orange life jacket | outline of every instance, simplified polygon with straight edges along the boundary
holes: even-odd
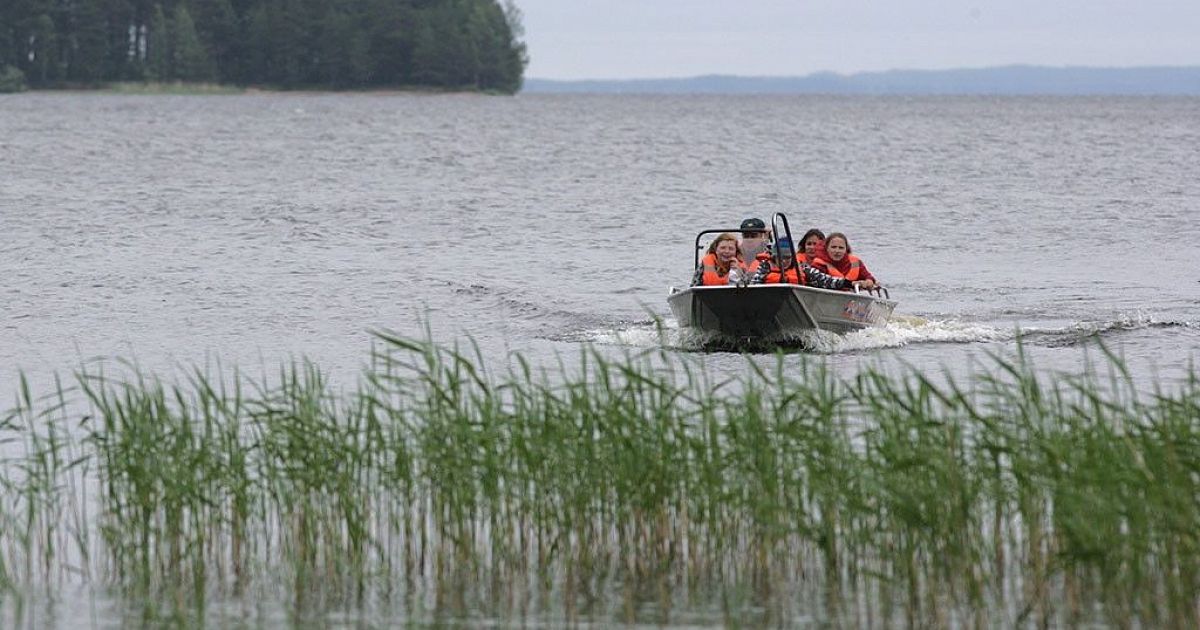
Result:
[[[724,274],[720,273],[716,255],[712,253],[708,253],[703,257],[701,262],[702,274],[700,284],[706,286],[714,286],[727,285],[729,282],[728,271]],[[733,264],[738,266],[741,272],[745,273],[745,264],[739,259],[735,259]]]
[[[862,267],[861,259],[852,254],[847,254],[843,260],[848,262],[848,268],[844,273],[831,261],[827,261],[819,258],[814,260],[811,265],[826,273],[835,277],[840,277],[850,281],[855,281],[860,279]]]
[[[797,267],[793,266],[782,273],[778,267],[772,264],[770,270],[763,279],[763,284],[775,284],[779,283],[800,284],[804,284],[804,277]],[[784,278],[781,282],[781,276]]]
[[[809,259],[807,253],[798,253],[797,256],[800,263],[803,264],[807,263],[811,266],[816,266],[819,261],[823,262],[823,258],[827,256],[823,243],[817,250],[812,259]]]
[[[743,269],[745,273],[752,277],[758,272],[762,264],[765,262],[769,269],[771,264],[770,261],[770,255],[764,251],[757,254],[756,258],[747,262],[743,263]]]

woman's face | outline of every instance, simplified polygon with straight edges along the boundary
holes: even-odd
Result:
[[[840,238],[833,238],[826,242],[826,249],[830,257],[834,261],[839,261],[843,259],[847,252],[847,242]]]
[[[737,242],[733,240],[724,240],[719,243],[716,248],[715,251],[718,260],[724,263],[728,263],[736,258],[738,247]]]
[[[804,243],[804,250],[807,257],[811,259],[819,250],[823,240],[815,235],[811,235]]]

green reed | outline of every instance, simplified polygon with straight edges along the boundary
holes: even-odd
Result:
[[[993,357],[967,378],[870,368],[841,378],[819,360],[747,361],[743,373],[717,378],[698,360],[657,351],[614,358],[586,348],[575,358],[536,368],[518,356],[491,372],[479,352],[381,334],[369,368],[352,390],[336,390],[310,362],[284,366],[274,380],[196,371],[181,383],[167,384],[137,371],[123,379],[84,369],[74,383],[38,400],[25,385],[0,427],[5,452],[0,519],[0,589],[78,579],[163,598],[179,610],[202,609],[207,598],[276,593],[306,611],[427,592],[435,608],[453,610],[486,605],[498,615],[522,615],[529,597],[551,597],[569,618],[599,614],[634,619],[638,602],[651,602],[663,622],[675,609],[719,594],[731,625],[786,622],[801,594],[826,617],[858,625],[986,625],[1002,618],[1010,623],[1090,623],[1098,613],[1119,624],[1194,626],[1200,603],[1200,382],[1194,374],[1168,391],[1140,392],[1118,358],[1107,354],[1080,375],[1040,375],[1025,356]]]

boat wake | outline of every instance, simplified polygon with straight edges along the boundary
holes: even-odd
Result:
[[[778,349],[795,349],[820,354],[838,354],[930,344],[964,344],[1010,342],[1019,339],[1026,344],[1050,347],[1069,347],[1134,331],[1167,328],[1200,331],[1200,322],[1158,320],[1144,313],[1118,314],[1110,320],[1076,322],[1059,326],[1025,326],[1018,323],[1001,324],[952,319],[939,319],[896,314],[885,327],[869,328],[844,334],[814,331],[794,339],[778,340],[769,344],[749,344],[744,340],[719,338],[678,327],[674,320],[648,320],[618,323],[613,326],[582,330],[557,336],[555,340],[647,348],[658,347],[687,351],[773,352]]]
[[[1145,313],[1123,313],[1109,320],[1079,322],[1059,328],[1028,328],[1021,331],[1021,339],[1029,344],[1051,347],[1070,347],[1098,339],[1103,339],[1137,331],[1164,329],[1178,329],[1182,331],[1200,331],[1200,322],[1169,320],[1159,320]]]

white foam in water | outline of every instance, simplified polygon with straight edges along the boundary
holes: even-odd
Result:
[[[676,322],[670,320],[661,322],[661,328],[653,323],[633,323],[621,328],[592,330],[584,334],[585,338],[593,342],[601,344],[623,345],[637,347],[655,347],[660,346],[675,347],[686,346],[685,338],[686,332],[679,329]]]
[[[895,316],[886,327],[865,329],[843,335],[822,335],[817,338],[821,343],[814,351],[825,353],[836,353],[895,347],[923,343],[969,343],[1011,340],[1016,336],[1015,329],[1004,329],[982,324],[957,321],[931,320],[913,316]]]
[[[897,347],[922,343],[971,343],[1010,340],[1016,336],[1016,329],[1004,329],[982,324],[956,321],[929,320],[912,316],[896,316],[886,327],[866,329],[844,335],[826,332],[815,332],[803,339],[801,345],[812,352],[828,354]],[[635,323],[616,328],[599,329],[582,332],[577,339],[596,343],[640,347],[659,347],[698,348],[703,337],[679,328],[675,320],[663,320],[661,329],[653,323]]]
[[[1158,326],[1196,327],[1194,322],[1162,322],[1142,311],[1118,313],[1112,320],[1084,321],[1049,327],[1021,326],[1017,323],[1000,325],[952,320],[939,320],[907,315],[895,315],[886,327],[865,329],[843,335],[826,332],[813,332],[796,341],[799,346],[810,352],[832,354],[900,347],[913,344],[960,344],[1010,341],[1020,336],[1035,339],[1052,340],[1063,336],[1068,342],[1108,331],[1134,330]],[[703,349],[708,338],[702,334],[680,328],[674,319],[661,320],[661,327],[654,322],[629,323],[618,327],[582,331],[572,339],[592,343],[638,347],[662,347],[695,350]]]
[[[1082,322],[1079,327],[1089,326],[1096,331],[1101,332],[1111,330],[1134,330],[1162,326],[1188,326],[1189,322],[1179,322],[1159,319],[1146,311],[1140,309],[1133,311],[1125,311],[1119,312],[1113,321],[1103,322]]]

